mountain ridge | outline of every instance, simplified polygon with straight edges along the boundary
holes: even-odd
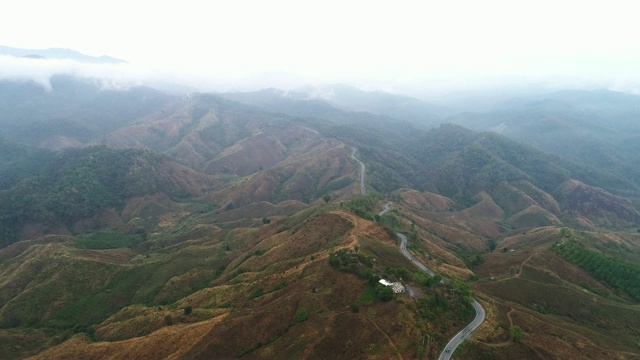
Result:
[[[17,48],[0,45],[0,56],[4,55],[16,57],[31,57],[35,56],[39,59],[67,59],[85,63],[106,64],[118,64],[127,63],[127,61],[104,55],[98,57],[87,55],[71,49],[61,48],[35,49],[27,49]]]

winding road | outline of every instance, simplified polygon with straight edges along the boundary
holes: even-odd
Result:
[[[351,156],[352,160],[353,159],[359,163],[361,168],[360,175],[360,191],[362,195],[366,195],[365,180],[365,167],[364,163],[357,158],[355,157],[356,149],[357,148],[353,148]]]
[[[439,356],[438,360],[449,360],[457,347],[467,338],[470,336],[473,331],[481,325],[485,318],[485,311],[481,305],[474,299],[471,304],[474,308],[476,312],[475,318],[462,330],[455,335],[447,344],[444,351]]]
[[[438,358],[438,360],[450,360],[457,347],[467,338],[471,335],[473,331],[481,325],[485,318],[486,314],[484,309],[477,300],[473,299],[471,303],[476,313],[475,318],[449,341]],[[401,233],[395,233],[401,239],[400,252],[416,266],[432,277],[437,275],[435,272],[428,268],[414,257],[407,249],[407,237]],[[362,196],[366,194],[366,189],[364,184],[365,174],[365,164],[355,157],[356,150],[354,147],[351,156],[353,159],[360,163],[361,169],[360,188]],[[377,215],[381,216],[390,210],[391,201],[387,201],[383,206],[383,210]],[[444,283],[444,279],[440,282]]]
[[[436,275],[437,274],[428,268],[414,257],[414,256],[409,253],[406,247],[407,242],[407,238],[404,234],[398,233],[395,234],[401,239],[400,250],[402,254],[406,257],[415,265],[426,273],[432,277]]]
[[[474,299],[471,303],[476,313],[475,318],[463,329],[454,336],[448,343],[443,351],[438,358],[438,360],[449,360],[457,347],[467,338],[471,335],[471,333],[485,320],[485,311],[481,305]],[[409,253],[406,247],[407,239],[405,235],[400,233],[395,233],[401,240],[400,249],[401,253],[411,261],[415,265],[429,275],[433,277],[437,274],[428,268]]]
[[[392,203],[391,201],[387,201],[383,206],[383,210],[377,214],[379,215],[377,216],[381,216],[383,215],[390,210],[390,206]]]

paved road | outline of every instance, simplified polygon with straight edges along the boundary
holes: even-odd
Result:
[[[471,304],[474,308],[476,312],[476,315],[472,322],[469,324],[462,330],[453,337],[446,346],[444,351],[439,356],[438,360],[450,360],[452,355],[455,351],[455,350],[465,339],[469,337],[474,330],[481,325],[485,318],[485,311],[481,305],[474,299]]]
[[[474,298],[472,305],[476,313],[475,318],[462,330],[451,339],[437,360],[449,360],[456,349],[465,339],[469,337],[474,330],[485,320],[485,311],[479,303]],[[395,234],[401,239],[400,250],[404,256],[408,258],[412,263],[431,276],[437,275],[409,253],[406,247],[407,239],[405,235],[400,233]]]
[[[433,271],[428,268],[409,253],[406,247],[407,241],[407,239],[405,235],[400,233],[396,233],[397,236],[401,239],[400,250],[404,256],[408,258],[412,263],[432,277],[436,275]]]
[[[456,349],[465,339],[469,337],[474,330],[485,320],[485,311],[479,303],[474,298],[472,305],[476,313],[474,320],[452,338],[438,358],[438,360],[449,360]],[[400,233],[395,233],[401,240],[400,249],[401,253],[411,261],[415,265],[429,275],[433,277],[437,274],[428,268],[409,253],[406,247],[407,239],[405,235]],[[352,158],[360,163],[361,169],[361,176],[360,180],[361,194],[366,195],[366,189],[364,185],[365,171],[365,166],[360,160],[355,157],[356,150],[354,147],[351,156]],[[382,215],[390,209],[391,202],[384,203],[384,208],[378,215]],[[444,279],[440,282],[444,283]]]
[[[359,159],[355,157],[356,149],[354,147],[352,152],[351,157],[359,163],[361,168],[360,175],[360,190],[362,195],[366,195],[365,180],[365,167],[364,163],[359,160]]]
[[[390,210],[390,206],[392,203],[391,201],[387,201],[383,206],[383,210],[377,214],[379,215],[377,216],[381,216],[383,215]]]

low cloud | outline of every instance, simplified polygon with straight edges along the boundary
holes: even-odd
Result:
[[[238,73],[232,74],[221,71],[216,72],[215,67],[205,70],[187,66],[180,70],[155,68],[132,63],[104,64],[84,63],[73,60],[20,58],[9,56],[0,56],[0,80],[34,81],[47,90],[51,89],[50,79],[53,75],[64,74],[92,80],[99,87],[106,90],[125,90],[135,86],[144,85],[167,91],[187,93],[199,91],[249,91],[272,87],[288,90],[296,89],[308,84],[316,85],[342,83],[353,85],[362,89],[404,93],[423,98],[455,91],[483,91],[483,89],[504,89],[514,87],[536,87],[550,90],[566,88],[583,89],[605,88],[640,95],[640,82],[637,78],[629,77],[590,79],[562,76],[531,77],[517,76],[502,76],[476,77],[456,75],[434,75],[426,79],[417,79],[413,81],[384,80],[368,78],[353,78],[302,76],[285,71],[262,72],[242,74]]]
[[[125,63],[119,64],[98,64],[82,63],[74,60],[19,58],[10,56],[0,56],[0,80],[26,81],[31,80],[39,84],[45,89],[50,90],[51,86],[50,80],[53,75],[63,74],[76,76],[95,80],[99,86],[105,89],[126,89],[132,86],[143,84],[146,79],[150,79],[150,74],[130,64]]]

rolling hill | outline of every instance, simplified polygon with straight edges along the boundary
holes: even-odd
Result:
[[[429,129],[428,122],[446,112],[404,97],[337,87],[333,97],[268,89],[254,93],[170,95],[145,87],[114,91],[72,77],[55,77],[49,93],[32,83],[2,82],[0,108],[0,268],[0,358],[178,357],[183,358],[436,358],[450,338],[472,319],[471,293],[487,311],[486,320],[453,355],[463,359],[561,358],[582,359],[638,359],[638,248],[640,214],[634,202],[639,182],[617,166],[599,166],[596,160],[545,151],[523,137],[521,142],[493,132],[477,132],[451,123]],[[543,137],[549,127],[572,138],[583,133],[598,142],[611,134],[602,130],[606,116],[620,117],[632,136],[633,123],[618,109],[633,109],[632,100],[615,94],[566,92],[530,104],[528,99],[502,104],[513,117],[504,129],[517,128],[530,139]],[[445,279],[424,277],[397,249],[397,232],[406,234],[412,254]],[[412,292],[394,295],[377,283],[380,278],[403,282]],[[487,124],[503,120],[495,114],[465,114],[450,120],[481,119]],[[536,114],[575,114],[552,123],[535,122]],[[360,159],[365,165],[366,195],[360,195]],[[582,115],[594,113],[599,120],[583,124]],[[380,215],[383,202],[390,201],[390,211]],[[620,160],[619,148],[607,149]],[[558,142],[561,135],[547,134]]]

